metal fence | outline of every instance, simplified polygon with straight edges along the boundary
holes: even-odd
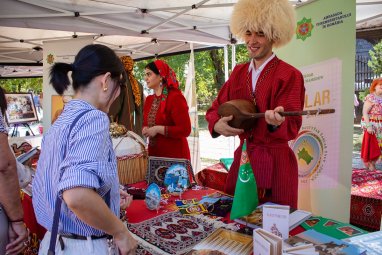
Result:
[[[369,58],[361,55],[356,55],[355,70],[355,90],[356,92],[366,90],[364,89],[369,88],[372,82],[376,77],[376,75],[368,65],[368,62]]]

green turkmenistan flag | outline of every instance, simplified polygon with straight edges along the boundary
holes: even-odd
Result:
[[[249,215],[258,205],[258,195],[256,182],[254,176],[249,160],[246,148],[246,139],[243,144],[238,175],[234,196],[232,208],[230,216],[231,220],[245,216]]]

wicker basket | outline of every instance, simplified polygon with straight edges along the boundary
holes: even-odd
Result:
[[[118,173],[120,184],[129,184],[139,182],[145,180],[147,170],[147,166],[148,158],[147,151],[143,140],[137,135],[130,131],[121,139],[115,147],[114,149],[115,151],[122,142],[130,142],[128,143],[134,142],[136,147],[140,147],[140,151],[138,154],[136,149],[133,154],[129,154],[121,156],[122,155],[117,155],[117,159]]]

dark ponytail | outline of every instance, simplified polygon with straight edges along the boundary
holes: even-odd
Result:
[[[61,95],[68,87],[70,83],[68,77],[68,72],[72,71],[73,90],[76,91],[81,87],[85,87],[90,83],[92,79],[99,75],[109,72],[111,73],[111,79],[120,80],[120,77],[126,77],[124,66],[114,51],[106,46],[99,44],[92,44],[84,47],[80,50],[76,56],[73,64],[57,63],[52,66],[50,73],[50,81],[57,93]]]
[[[58,94],[62,95],[65,90],[67,89],[70,84],[69,78],[68,77],[68,73],[69,71],[73,71],[72,69],[73,65],[65,63],[56,63],[51,67],[50,74],[50,82],[53,86],[55,90]]]

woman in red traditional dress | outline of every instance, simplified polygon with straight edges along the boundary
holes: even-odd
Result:
[[[365,97],[363,108],[363,116],[361,122],[361,126],[364,131],[364,134],[361,151],[361,156],[366,166],[370,170],[376,170],[375,165],[381,154],[382,140],[382,78],[378,78],[373,81],[370,90],[370,94]]]
[[[179,84],[173,70],[162,60],[157,60],[148,64],[145,68],[145,80],[149,89],[154,89],[154,94],[147,97],[144,106],[144,114],[142,134],[149,138],[148,151],[149,156],[176,158],[185,159],[190,159],[190,152],[187,139],[191,131],[191,124],[186,100],[179,88]],[[189,177],[194,176],[190,172]]]

